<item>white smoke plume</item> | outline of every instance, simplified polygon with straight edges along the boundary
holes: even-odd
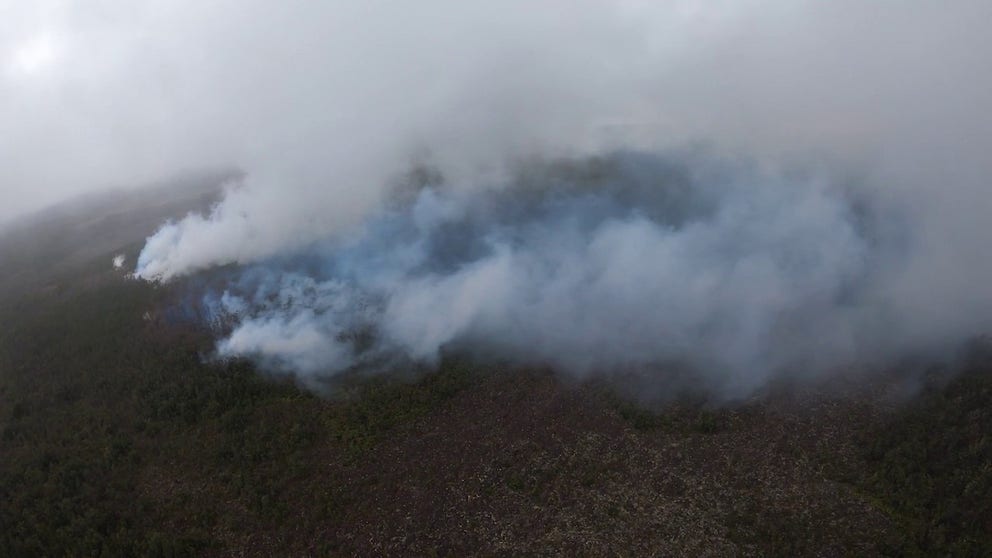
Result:
[[[992,309],[992,259],[987,257],[991,131],[992,75],[988,71],[992,4],[978,0],[955,2],[675,1],[500,2],[488,5],[440,0],[401,5],[387,2],[109,2],[76,5],[54,1],[19,8],[0,25],[0,51],[6,58],[0,112],[6,125],[0,144],[3,197],[24,205],[82,184],[119,183],[196,167],[237,165],[245,176],[210,213],[170,222],[149,239],[137,262],[137,276],[163,282],[225,264],[244,265],[244,284],[209,302],[237,321],[219,348],[223,354],[252,354],[267,364],[316,377],[383,358],[432,359],[444,347],[455,345],[579,373],[686,365],[730,392],[748,392],[778,373],[814,373],[903,351],[937,349],[988,330]],[[406,200],[395,200],[396,176],[423,162],[445,178],[443,186],[428,177]],[[556,161],[606,164],[605,179],[565,172]],[[435,245],[451,246],[454,256],[429,251]],[[702,142],[710,151],[679,150]]]
[[[346,231],[224,275],[223,286],[205,294],[206,315],[224,330],[218,354],[256,358],[267,369],[295,373],[312,384],[350,369],[382,370],[398,364],[433,363],[450,349],[518,364],[547,366],[575,376],[626,373],[657,380],[659,393],[674,369],[716,397],[735,398],[751,394],[776,377],[815,378],[854,364],[876,364],[911,353],[941,351],[992,325],[992,313],[961,308],[954,321],[935,322],[919,330],[918,309],[892,294],[892,272],[908,262],[900,253],[912,240],[903,215],[885,214],[854,185],[803,173],[775,174],[698,150],[660,154],[624,151],[591,158],[528,162],[503,182],[470,189],[445,182],[441,174],[422,169],[408,175],[396,203]]]
[[[432,363],[447,346],[526,364],[539,364],[580,375],[677,365],[704,373],[729,396],[757,389],[770,375],[801,365],[811,375],[856,357],[864,350],[857,333],[873,326],[863,313],[886,310],[870,291],[873,232],[843,191],[816,179],[790,179],[764,175],[744,165],[686,153],[659,155],[625,152],[598,158],[530,164],[507,183],[480,191],[446,186],[436,174],[407,203],[385,211],[351,231],[238,272],[236,280],[220,292],[207,295],[208,314],[235,327],[218,345],[221,355],[258,357],[267,367],[320,377],[394,358]]]

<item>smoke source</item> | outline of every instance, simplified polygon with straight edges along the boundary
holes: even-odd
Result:
[[[507,3],[486,10],[454,2],[419,2],[416,9],[384,5],[319,7],[293,3],[265,17],[249,5],[223,26],[214,11],[164,19],[164,26],[185,21],[192,44],[210,45],[202,62],[174,66],[183,99],[198,98],[203,122],[180,122],[190,161],[238,161],[246,175],[211,212],[166,224],[148,240],[135,269],[138,277],[162,282],[221,265],[234,264],[227,287],[205,294],[203,303],[222,333],[218,353],[253,357],[266,366],[316,380],[355,368],[379,369],[406,362],[432,362],[448,348],[581,376],[634,372],[664,390],[673,370],[720,396],[745,396],[777,377],[817,377],[848,366],[874,365],[910,353],[945,354],[970,336],[986,333],[992,324],[992,259],[987,257],[990,164],[992,89],[987,68],[989,4],[817,2],[655,3],[588,1],[570,5],[567,19],[557,3]],[[192,60],[171,42],[167,60]],[[264,19],[291,33],[257,25]]]

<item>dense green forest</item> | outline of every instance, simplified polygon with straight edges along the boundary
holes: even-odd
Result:
[[[860,389],[786,388],[731,407],[684,401],[651,408],[633,402],[607,385],[564,383],[549,371],[505,369],[447,357],[437,369],[392,377],[346,378],[319,395],[301,388],[291,378],[267,376],[245,361],[211,361],[212,335],[195,324],[163,318],[185,285],[156,286],[129,279],[109,264],[117,252],[133,253],[161,213],[186,209],[182,204],[158,204],[155,213],[131,214],[136,226],[128,238],[108,234],[81,253],[78,244],[122,226],[119,219],[88,216],[88,236],[68,232],[39,244],[42,235],[6,232],[0,247],[0,480],[0,556],[73,556],[594,555],[992,555],[992,358],[978,345],[954,372],[933,370],[914,395],[894,399],[881,378]],[[210,198],[200,191],[186,201],[190,208]]]

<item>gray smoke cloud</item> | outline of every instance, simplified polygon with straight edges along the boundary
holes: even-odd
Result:
[[[516,363],[546,365],[580,376],[678,366],[699,374],[724,396],[746,395],[780,372],[797,370],[811,377],[859,357],[869,348],[859,334],[871,331],[870,315],[886,309],[872,292],[874,233],[845,191],[819,179],[770,176],[746,165],[692,152],[657,154],[623,152],[590,159],[532,163],[517,172],[509,182],[474,191],[445,184],[439,174],[415,173],[415,195],[350,231],[240,271],[232,285],[206,296],[205,306],[215,322],[234,326],[218,345],[219,355],[256,357],[269,368],[299,373],[312,381],[359,367],[378,369],[396,362],[435,362],[447,347]]]
[[[988,329],[992,308],[992,261],[985,256],[988,233],[992,91],[988,2],[675,1],[502,2],[490,5],[438,0],[402,5],[386,2],[124,1],[43,1],[8,5],[0,22],[0,163],[1,220],[80,190],[154,179],[187,168],[237,166],[245,175],[210,212],[166,224],[146,243],[135,272],[147,280],[167,281],[226,264],[243,265],[242,285],[207,301],[228,321],[219,349],[314,377],[373,361],[434,358],[439,348],[453,344],[591,375],[599,370],[658,367],[674,362],[702,370],[712,382],[744,393],[786,369],[816,372],[908,350],[936,350]],[[443,185],[430,180],[398,202],[395,177],[423,162],[445,177]],[[560,173],[561,160],[580,166],[606,160],[608,181]],[[453,255],[440,256],[426,247],[450,244]],[[682,146],[709,145],[708,156]]]
[[[904,273],[915,257],[913,216],[866,194],[862,181],[831,179],[820,172],[769,173],[746,161],[721,158],[699,149],[653,153],[624,151],[591,158],[527,162],[506,179],[478,189],[449,184],[440,173],[420,167],[404,178],[392,205],[349,230],[236,271],[202,300],[207,315],[223,334],[217,348],[221,357],[253,357],[269,370],[294,373],[313,386],[346,370],[380,371],[413,364],[434,364],[448,350],[527,366],[546,366],[577,377],[636,376],[655,397],[692,387],[718,398],[745,398],[776,378],[814,379],[855,366],[880,366],[907,355],[944,356],[958,344],[992,326],[988,309],[958,307],[946,320],[931,320],[912,299],[903,299],[894,276]]]

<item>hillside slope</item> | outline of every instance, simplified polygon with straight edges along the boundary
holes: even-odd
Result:
[[[607,385],[564,383],[549,371],[504,369],[448,358],[437,371],[400,378],[345,379],[326,397],[307,392],[286,379],[265,377],[246,362],[207,363],[211,335],[192,324],[152,318],[175,301],[184,284],[156,287],[129,279],[109,266],[113,254],[133,249],[163,212],[189,210],[190,201],[129,215],[135,227],[123,229],[118,219],[79,214],[66,218],[79,234],[53,234],[43,250],[12,236],[5,237],[0,324],[0,556],[532,555],[973,555],[992,555],[992,359],[977,351],[953,380],[935,372],[915,398],[894,400],[890,383],[854,380],[830,386],[785,386],[734,407],[714,408],[686,401],[648,410],[621,397]],[[140,232],[134,239],[117,237],[123,230]],[[49,268],[50,253],[65,264]]]

